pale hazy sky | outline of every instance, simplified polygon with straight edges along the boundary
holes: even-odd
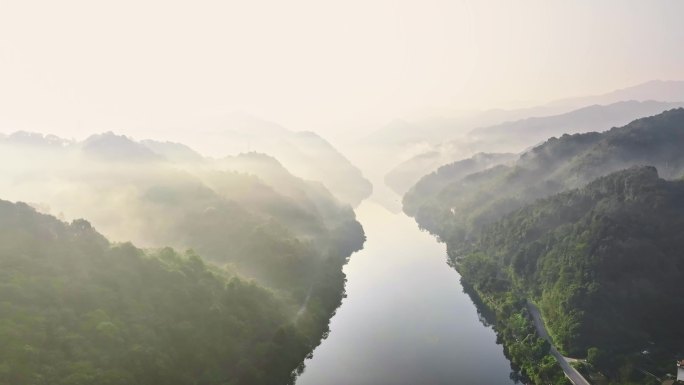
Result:
[[[292,128],[318,131],[324,135],[345,130],[356,133],[374,128],[396,117],[409,118],[454,110],[520,106],[570,96],[600,93],[654,79],[684,79],[684,1],[546,1],[376,1],[372,0],[320,1],[181,1],[163,0],[73,1],[0,0],[0,132],[27,129],[79,137],[91,132],[114,130],[130,134],[141,130],[192,127],[201,118],[241,110]]]

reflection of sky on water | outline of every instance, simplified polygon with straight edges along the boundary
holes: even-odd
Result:
[[[306,368],[296,385],[417,384],[439,384],[488,385],[511,384],[509,364],[500,345],[496,345],[494,331],[480,323],[476,309],[467,295],[463,293],[458,274],[446,265],[445,247],[428,234],[419,231],[413,220],[402,214],[393,214],[371,200],[363,203],[356,212],[367,234],[365,249],[354,255],[345,269],[348,278],[347,297],[331,322],[331,335],[314,351],[314,357],[306,362]]]

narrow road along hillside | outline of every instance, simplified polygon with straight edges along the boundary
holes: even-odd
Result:
[[[567,358],[562,355],[555,347],[546,329],[539,310],[535,305],[528,301],[527,303],[527,307],[533,319],[538,335],[548,341],[551,345],[550,352],[557,360],[566,375],[574,385],[591,385],[575,368],[570,365]]]

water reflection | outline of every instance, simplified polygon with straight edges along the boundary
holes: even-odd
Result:
[[[297,385],[425,384],[502,385],[513,383],[509,377],[511,370],[501,345],[497,345],[494,331],[482,323],[477,309],[460,284],[458,274],[446,264],[445,248],[430,235],[419,231],[414,221],[402,214],[392,213],[376,203],[366,200],[356,212],[368,235],[364,250],[354,254],[345,269],[348,278],[347,297],[331,322],[330,335],[313,353],[313,358],[307,360],[305,371],[297,381]]]

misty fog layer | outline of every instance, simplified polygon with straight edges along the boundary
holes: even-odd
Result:
[[[600,131],[613,127],[622,126],[641,117],[654,115],[670,109],[684,106],[684,102],[663,102],[651,100],[639,101],[631,100],[617,102],[606,105],[590,105],[557,115],[537,116],[480,127],[454,124],[450,125],[451,131],[443,133],[438,138],[451,138],[450,140],[428,144],[431,138],[427,136],[417,139],[410,147],[417,148],[416,143],[425,143],[423,151],[396,166],[386,174],[386,182],[401,196],[422,176],[434,171],[439,167],[483,151],[494,152],[510,152],[519,153],[543,142],[550,137],[566,134]],[[627,93],[641,100],[651,95],[646,91]],[[667,99],[670,95],[661,92],[658,97]],[[464,129],[463,134],[459,134],[459,128]]]
[[[672,385],[684,382],[684,151],[684,2],[673,0],[538,1],[350,0],[342,2],[256,0],[251,2],[131,0],[113,2],[25,0],[0,2],[0,385],[506,385]]]
[[[242,324],[258,326],[259,330],[243,331],[244,327],[232,326],[216,343],[235,350],[217,354],[214,358],[242,355],[241,360],[211,376],[205,372],[211,363],[207,360],[187,363],[199,376],[226,377],[238,383],[271,382],[279,383],[290,376],[326,333],[329,318],[343,297],[345,277],[341,269],[352,252],[360,248],[364,241],[363,230],[350,206],[338,201],[321,182],[306,181],[291,174],[276,160],[268,155],[252,153],[218,159],[205,158],[182,144],[147,140],[140,142],[110,133],[94,135],[81,143],[38,134],[16,133],[0,139],[0,160],[3,176],[0,194],[7,199],[27,202],[39,211],[72,222],[72,227],[102,232],[98,254],[109,256],[103,265],[119,263],[129,256],[142,257],[142,264],[160,265],[160,269],[183,270],[197,264],[208,271],[200,274],[215,281],[202,289],[216,294],[214,301],[222,301],[223,294],[214,292],[226,283],[237,287],[233,301],[256,301],[251,306],[272,306],[270,315],[253,308],[232,315]],[[187,354],[209,354],[214,345],[184,348],[173,345],[193,336],[199,324],[172,316],[165,322],[187,322],[193,326],[174,338],[174,333],[158,338],[140,337],[151,351],[150,360],[157,360],[166,343],[174,353],[155,368],[147,364],[134,368],[125,366],[125,348],[135,337],[117,311],[139,312],[126,306],[148,306],[127,302],[123,311],[96,302],[73,309],[74,317],[86,319],[96,311],[101,322],[108,322],[123,331],[119,339],[122,351],[116,350],[117,365],[123,365],[114,377],[139,376],[147,371],[154,381],[185,383],[188,373],[177,377],[166,367],[175,365]],[[23,206],[17,206],[20,223],[14,230],[27,236],[9,237],[8,246],[22,256],[38,244],[37,255],[44,259],[50,247],[43,245],[42,230],[23,226],[29,220],[55,227],[68,226],[52,217],[42,217]],[[69,361],[48,360],[10,371],[10,378],[22,378],[30,373],[49,375],[50,366],[66,370]],[[32,275],[37,266],[20,264],[6,272],[9,279]],[[165,284],[153,280],[136,284],[142,292],[164,290]],[[40,285],[48,285],[51,279],[68,279],[69,268],[42,276]],[[110,373],[93,374],[84,369],[83,374],[97,382],[105,381]],[[98,269],[87,260],[67,262],[69,267],[82,265],[85,270]],[[70,244],[69,235],[57,232],[52,242]],[[77,283],[95,289],[107,283],[96,280]],[[69,328],[70,332],[88,338],[87,329]],[[87,259],[88,251],[76,246],[74,254]],[[236,347],[244,344],[258,347],[251,353]],[[51,355],[51,346],[43,346],[40,354]],[[272,356],[273,349],[282,349],[287,355]],[[166,247],[189,251],[184,256]],[[44,322],[58,322],[51,313]],[[132,279],[127,269],[120,279]],[[31,303],[16,303],[18,311]],[[130,242],[151,251],[136,250]],[[236,308],[227,307],[227,318]],[[196,316],[208,309],[200,307]],[[6,202],[7,210],[16,210]],[[199,298],[202,304],[210,298]]]
[[[478,171],[474,158],[451,163],[422,178],[403,198],[403,210],[415,218],[419,225],[447,244],[449,263],[460,272],[465,287],[471,287],[487,308],[496,314],[496,329],[511,361],[518,368],[523,380],[535,383],[564,383],[566,376],[580,383],[611,381],[615,383],[652,382],[654,375],[630,368],[640,366],[663,375],[671,372],[670,361],[677,356],[684,337],[677,323],[681,316],[681,298],[669,294],[683,290],[684,262],[681,252],[684,162],[684,108],[675,108],[656,115],[637,119],[626,125],[603,131],[553,137],[523,153],[514,161]],[[586,357],[586,363],[572,368],[565,357]],[[535,312],[542,317],[547,329],[541,331],[532,319]],[[522,339],[536,329],[536,336]],[[534,128],[535,122],[528,120],[529,127]]]

